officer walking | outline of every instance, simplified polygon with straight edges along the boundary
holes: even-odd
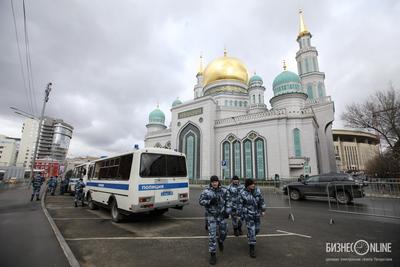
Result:
[[[244,189],[244,187],[240,182],[238,176],[234,176],[233,175],[231,184],[227,188],[229,192],[231,198],[232,208],[231,206],[232,211],[231,216],[232,220],[232,224],[234,231],[234,236],[238,236],[243,234],[242,229],[242,225],[241,216],[238,211],[239,201],[239,196],[240,192]]]
[[[231,211],[231,206],[229,192],[225,187],[222,187],[217,176],[214,175],[210,177],[210,186],[203,191],[200,196],[199,203],[200,205],[205,207],[207,216],[207,220],[209,236],[209,246],[210,258],[209,262],[212,266],[216,264],[216,247],[217,227],[218,229],[218,247],[221,252],[223,251],[224,247],[223,243],[227,235],[227,224],[225,219],[228,218]]]
[[[41,172],[40,172],[34,176],[32,180],[32,186],[33,190],[31,198],[31,201],[33,201],[35,194],[36,196],[36,200],[38,201],[40,200],[39,196],[41,187],[44,181],[44,179],[41,175]]]
[[[263,196],[260,189],[255,187],[255,183],[253,179],[245,179],[245,189],[241,191],[239,199],[239,211],[243,219],[246,223],[247,229],[247,233],[249,248],[249,253],[250,257],[254,258],[256,257],[255,248],[256,240],[256,236],[260,230],[260,218],[264,213],[266,208]]]
[[[76,182],[75,188],[75,192],[74,203],[75,207],[78,207],[78,201],[81,200],[82,206],[83,208],[84,204],[84,194],[83,190],[85,186],[85,185],[82,178],[81,177],[77,183]]]
[[[54,196],[57,185],[57,181],[56,176],[55,178],[54,176],[50,178],[48,182],[49,189],[52,196]]]

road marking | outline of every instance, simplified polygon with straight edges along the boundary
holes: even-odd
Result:
[[[67,207],[55,206],[51,207],[53,206],[48,206],[45,208],[53,210],[62,209],[76,209],[78,208],[73,206],[71,207]]]
[[[311,236],[300,234],[289,232],[281,230],[277,230],[277,232],[284,233],[289,235],[293,235],[307,238],[312,238]]]
[[[79,238],[66,238],[67,241],[79,241],[102,240],[167,240],[178,239],[176,240],[183,239],[209,239],[208,235],[206,236],[169,236],[167,237],[163,236],[155,237],[151,236],[145,237],[147,236],[139,237],[99,237]],[[256,236],[259,237],[272,237],[293,236],[297,236],[307,238],[311,238],[311,236],[304,235],[285,231],[279,230],[276,231],[280,233],[274,234],[260,234]],[[233,235],[228,235],[227,238],[248,238],[246,237],[248,236],[244,235],[237,237]]]
[[[58,221],[63,220],[111,220],[111,218],[102,218],[96,217],[98,218],[94,217],[90,218],[85,217],[87,218],[83,217],[78,217],[80,218],[53,218],[53,220],[60,220]]]

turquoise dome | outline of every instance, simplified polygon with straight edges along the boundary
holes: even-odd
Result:
[[[149,115],[149,123],[153,123],[164,124],[165,120],[165,116],[163,112],[158,108],[154,109]]]
[[[178,99],[177,99],[173,101],[172,106],[173,107],[177,106],[178,105],[183,104],[181,103],[183,102]]]
[[[251,84],[255,82],[260,82],[262,83],[263,81],[261,77],[255,74],[255,75],[252,76],[249,81],[249,84]]]
[[[273,86],[274,96],[279,95],[287,93],[302,92],[302,87],[300,78],[296,73],[289,71],[284,70],[286,71],[281,72],[274,80],[273,82]]]

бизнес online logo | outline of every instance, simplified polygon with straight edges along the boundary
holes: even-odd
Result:
[[[387,243],[368,242],[364,240],[359,240],[355,242],[337,242],[333,243],[327,242],[326,245],[326,253],[355,253],[360,256],[364,256],[368,253],[391,253],[392,247],[392,243],[389,242]]]

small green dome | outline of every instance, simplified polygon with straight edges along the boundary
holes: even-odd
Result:
[[[281,72],[274,80],[273,82],[273,86],[274,96],[287,93],[302,92],[302,87],[300,78],[296,73],[289,71],[284,70],[286,71]]]
[[[177,106],[178,105],[182,104],[182,100],[181,102],[177,97],[177,99],[173,101],[172,106],[173,107]]]
[[[252,76],[249,81],[249,84],[251,84],[255,82],[260,82],[262,83],[263,81],[261,77],[255,74],[255,75]]]
[[[153,123],[164,124],[165,120],[165,116],[163,112],[158,108],[154,109],[149,115],[149,123]]]

